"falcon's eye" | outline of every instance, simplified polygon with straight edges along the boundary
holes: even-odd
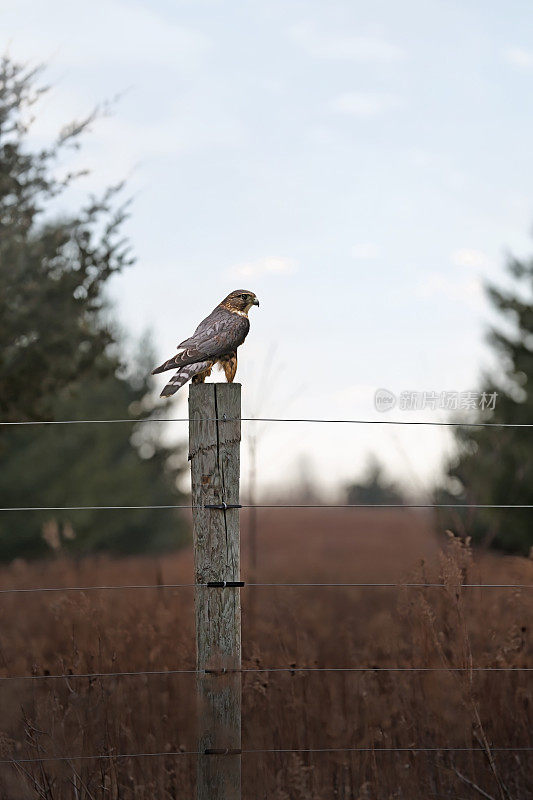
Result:
[[[246,295],[248,294],[241,294],[241,299],[246,300],[248,296]]]

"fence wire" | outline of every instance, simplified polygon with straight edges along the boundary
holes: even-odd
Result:
[[[345,509],[377,509],[381,508],[392,509],[444,509],[448,508],[459,509],[533,509],[533,504],[444,504],[369,503],[365,504],[240,504],[224,508],[220,505],[220,510],[249,509],[322,509],[326,510]],[[0,507],[0,512],[23,512],[27,511],[38,512],[61,511],[61,512],[78,511],[115,510],[166,510],[170,509],[195,510],[204,510],[208,506],[195,506],[188,504],[165,504],[161,505],[131,505],[125,506],[103,505],[81,506],[32,506]]]
[[[19,758],[15,756],[0,759],[0,764],[16,765],[55,762],[114,760],[183,756],[209,756],[299,753],[382,753],[451,752],[486,753],[482,747],[419,746],[403,747],[367,747],[336,747],[247,749],[235,751],[218,751],[208,754],[204,751],[190,750],[66,756],[52,755]],[[272,417],[245,417],[238,420],[229,419],[225,415],[221,418],[144,418],[26,421],[0,422],[4,426],[30,426],[104,424],[142,424],[180,422],[253,422],[420,426],[458,428],[508,428],[512,429],[533,428],[533,423],[518,423],[365,419],[280,418]],[[485,667],[481,666],[459,667],[424,667],[404,666],[382,667],[359,666],[353,667],[311,667],[290,665],[277,667],[258,667],[224,670],[218,672],[251,674],[256,673],[359,673],[376,672],[399,673],[444,673],[448,672],[483,673],[527,673],[533,671],[533,667]],[[533,504],[418,504],[262,504],[238,505],[242,509],[260,508],[303,509],[391,508],[420,509],[532,509]],[[174,669],[7,676],[0,676],[0,681],[100,679],[145,676],[169,676],[181,674],[210,674],[205,669]],[[123,590],[193,588],[207,584],[169,584],[10,588],[0,589],[0,594]],[[167,504],[168,505],[94,506],[36,506],[1,507],[0,512],[57,512],[111,510],[143,510],[172,509],[195,510],[202,506]],[[294,588],[346,587],[371,588],[448,588],[445,583],[249,583],[245,587],[258,588],[289,587]],[[533,584],[461,584],[459,588],[500,589],[531,589]],[[491,747],[491,752],[528,753],[533,751],[531,746]]]
[[[0,589],[0,595],[15,594],[66,592],[104,591],[121,590],[170,590],[182,588],[209,587],[208,583],[181,583],[179,584],[142,584],[85,586],[51,587],[5,588]],[[440,583],[407,583],[394,582],[384,583],[330,582],[315,583],[311,582],[285,582],[251,583],[243,582],[243,586],[237,588],[395,588],[449,588],[450,584]],[[469,589],[533,589],[533,584],[498,584],[470,583],[468,584],[460,584],[452,588]],[[225,588],[223,587],[210,587],[214,588]]]
[[[19,758],[15,757],[0,759],[0,764],[9,764],[13,765],[27,763],[65,762],[95,760],[114,760],[161,757],[190,756],[222,757],[226,756],[241,755],[298,753],[318,754],[323,753],[379,753],[456,752],[480,753],[486,756],[486,750],[481,747],[426,746],[395,747],[366,747],[281,748],[263,749],[240,749],[236,751],[229,750],[212,753],[195,750],[186,750],[151,752],[115,754],[111,753],[96,755],[78,755],[62,756],[54,755],[31,758]],[[533,746],[517,746],[515,747],[490,747],[490,753],[498,752],[503,753],[533,752]]]
[[[0,682],[14,681],[90,679],[103,679],[108,678],[152,676],[172,676],[186,674],[219,676],[228,674],[297,673],[362,673],[371,672],[404,673],[412,672],[421,673],[425,672],[434,673],[453,673],[457,672],[476,673],[501,672],[512,673],[533,672],[533,667],[449,667],[445,666],[435,667],[404,667],[400,666],[386,667],[365,666],[357,667],[308,667],[285,666],[281,667],[257,667],[234,669],[226,668],[219,670],[190,669],[184,668],[172,669],[82,673],[71,673],[7,676],[0,676]]]
[[[420,426],[488,428],[533,428],[533,423],[465,422],[457,421],[388,420],[384,419],[342,419],[253,417],[229,418],[225,416],[221,418],[197,418],[193,420],[186,418],[145,418],[85,419],[81,420],[9,421],[0,422],[0,425],[9,426],[75,425],[84,424],[112,424],[131,423],[129,424],[183,422],[255,422],[339,424]]]

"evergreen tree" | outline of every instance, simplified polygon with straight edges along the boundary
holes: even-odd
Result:
[[[43,506],[96,506],[179,505],[187,501],[175,485],[185,465],[183,449],[165,445],[161,437],[162,423],[152,422],[135,424],[125,423],[9,427],[3,434],[0,452],[0,505],[12,507]],[[0,561],[20,557],[32,558],[50,554],[51,549],[78,554],[105,551],[118,554],[169,550],[183,544],[187,529],[182,512],[172,509],[134,509],[63,512],[5,512],[0,515]],[[129,375],[111,374],[95,382],[90,376],[80,380],[68,393],[64,391],[52,408],[56,419],[98,419],[135,417],[141,409],[151,409],[148,378],[150,365],[155,363],[150,350],[143,346],[143,355],[136,360],[137,372]]]
[[[104,288],[110,277],[132,263],[127,244],[121,236],[121,226],[125,216],[125,208],[114,209],[118,187],[108,190],[100,200],[92,199],[78,212],[56,218],[51,213],[59,197],[79,175],[69,174],[61,180],[55,176],[58,160],[66,148],[79,146],[80,135],[86,131],[94,115],[66,127],[49,147],[33,153],[27,144],[31,126],[30,112],[43,90],[35,88],[38,71],[29,71],[5,58],[0,63],[0,417],[3,421],[47,418],[60,391],[84,376],[112,374],[114,362],[105,356],[114,336],[102,313],[105,306]]]
[[[77,146],[92,117],[68,126],[50,147],[33,152],[29,146],[30,110],[42,92],[34,87],[38,75],[5,59],[0,62],[0,422],[27,420],[132,418],[149,415],[154,408],[147,376],[155,360],[145,343],[135,371],[127,372],[121,364],[120,349],[104,295],[109,278],[133,262],[121,233],[125,208],[115,209],[118,189],[109,189],[100,200],[91,200],[83,209],[59,216],[53,214],[57,199],[77,176],[71,174],[61,181],[54,176],[58,158],[68,146]],[[161,423],[11,427],[0,425],[0,507],[183,504],[183,495],[176,489],[176,479],[184,465],[183,452],[163,444]],[[114,552],[137,552],[177,546],[187,530],[182,516],[171,509],[159,510],[0,513],[0,558],[37,557],[60,547],[79,554],[103,549]]]
[[[438,497],[439,501],[506,505],[533,504],[533,487],[532,428],[458,428],[457,433],[458,454],[448,468],[448,487]],[[499,357],[499,371],[485,377],[483,388],[487,395],[498,392],[494,410],[483,420],[498,423],[531,424],[533,420],[533,260],[522,261],[513,258],[507,266],[512,285],[507,289],[488,284],[487,291],[493,307],[501,314],[503,325],[490,330],[489,340]],[[533,544],[533,525],[530,512],[526,509],[508,510],[479,509],[474,512],[459,512],[446,520],[448,524],[472,536],[474,540],[508,552],[527,555]]]

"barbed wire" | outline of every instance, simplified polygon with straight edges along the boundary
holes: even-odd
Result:
[[[175,584],[138,584],[58,587],[24,587],[4,588],[0,589],[0,595],[7,594],[62,592],[106,591],[121,590],[171,590],[180,588],[209,587],[208,583],[177,583]],[[449,584],[442,583],[388,582],[363,583],[353,582],[288,582],[248,583],[244,582],[243,586],[238,588],[449,588]],[[533,584],[500,584],[470,583],[468,584],[459,584],[453,588],[470,589],[533,589]]]
[[[394,673],[419,672],[504,672],[508,673],[533,672],[533,667],[450,667],[446,666],[432,667],[404,667],[400,666],[390,667],[365,666],[357,667],[308,667],[284,666],[282,667],[254,667],[213,669],[213,670],[186,668],[155,670],[121,671],[107,672],[46,674],[34,675],[0,676],[0,682],[36,680],[85,679],[154,676],[170,676],[184,674],[207,675],[217,675],[265,673],[348,673],[381,672]]]
[[[297,748],[270,748],[226,750],[211,752],[192,750],[186,750],[116,754],[110,753],[96,755],[44,756],[32,758],[14,758],[0,759],[0,764],[42,763],[51,762],[66,762],[82,760],[111,760],[162,757],[189,756],[224,756],[266,754],[299,753],[369,752],[376,753],[454,752],[487,753],[483,747],[425,746],[393,747],[378,747],[368,746],[364,747]],[[533,752],[533,746],[519,746],[513,747],[507,746],[505,747],[490,747],[491,752]]]
[[[223,417],[189,419],[189,418],[150,418],[130,418],[100,419],[65,420],[0,421],[0,425],[9,426],[69,425],[90,424],[115,424],[128,423],[133,424],[152,423],[187,422],[256,422],[301,423],[336,424],[349,424],[374,425],[379,424],[448,427],[465,427],[524,428],[533,428],[533,423],[466,422],[454,421],[389,420],[357,419],[296,418],[254,417],[231,418]]]
[[[362,504],[241,504],[230,506],[222,510],[249,509],[364,509],[370,508],[375,509],[383,508],[390,509],[444,509],[448,508],[459,509],[533,509],[533,504],[467,504],[463,503],[427,504],[392,503],[364,503]],[[210,507],[179,504],[157,504],[153,505],[127,505],[123,506],[107,505],[72,506],[30,506],[0,507],[0,512],[17,512],[30,511],[34,512],[53,511],[84,511],[107,510],[167,510],[172,509],[193,510],[203,510]]]

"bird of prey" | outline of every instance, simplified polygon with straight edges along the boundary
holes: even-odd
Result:
[[[250,327],[248,312],[253,305],[259,306],[259,301],[253,292],[246,290],[235,290],[228,295],[199,325],[192,336],[179,344],[177,354],[152,371],[154,375],[169,370],[178,369],[161,392],[161,397],[170,397],[191,378],[193,383],[203,382],[217,363],[224,371],[227,382],[233,382],[237,368],[237,348],[244,342]]]

